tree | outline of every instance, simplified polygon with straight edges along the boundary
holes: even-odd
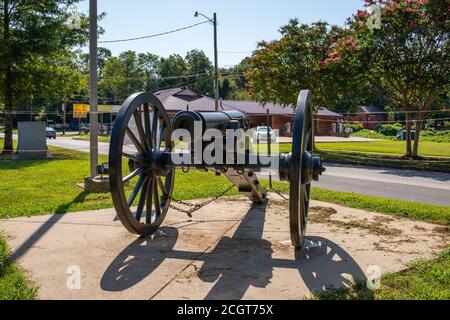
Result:
[[[299,24],[298,20],[291,20],[289,24],[281,28],[281,39],[271,42],[261,42],[255,53],[248,61],[248,70],[246,74],[250,92],[258,101],[279,103],[285,105],[295,105],[298,96],[298,92],[302,89],[309,89],[313,91],[315,106],[335,106],[341,98],[342,88],[346,83],[347,77],[338,82],[331,81],[329,69],[323,67],[327,54],[335,41],[343,36],[347,31],[336,27],[332,27],[324,22],[317,22],[310,25],[304,24]]]
[[[188,86],[195,91],[203,94],[209,96],[214,96],[214,83],[212,78],[214,70],[212,63],[203,51],[197,50],[193,50],[188,52],[185,58],[186,67],[186,74],[188,82]]]
[[[224,78],[219,85],[219,92],[220,98],[224,99],[228,99],[229,95],[230,97],[231,90],[232,90],[230,81],[228,78]]]
[[[146,72],[144,68],[141,64],[141,60],[135,51],[127,51],[120,54],[119,57],[112,57],[107,60],[103,72],[103,77],[99,82],[100,95],[115,102],[120,102],[126,99],[127,97],[136,92],[144,91],[146,84]]]
[[[449,91],[450,71],[449,65],[450,61],[450,14],[448,0],[384,0],[380,1],[368,0],[366,6],[380,6],[382,24],[380,28],[375,28],[368,22],[372,17],[368,10],[359,11],[350,22],[354,37],[354,47],[349,53],[349,47],[343,40],[334,52],[339,59],[345,60],[350,57],[357,58],[364,76],[372,82],[383,88],[391,100],[401,111],[405,112],[407,133],[406,157],[417,157],[418,153],[420,134],[428,113],[439,106],[437,99],[442,95],[447,96]],[[419,114],[416,119],[416,133],[413,149],[410,135],[415,114]]]
[[[146,79],[145,91],[150,92],[154,92],[159,89],[158,84],[158,69],[160,61],[160,58],[156,55],[149,53],[138,54],[139,63],[141,67],[144,71]]]
[[[53,64],[52,58],[68,51],[76,45],[84,44],[88,38],[87,27],[87,20],[83,17],[80,29],[74,28],[67,24],[69,16],[67,7],[78,2],[78,0],[47,0],[43,1],[25,0],[1,0],[0,5],[0,35],[2,42],[0,49],[0,62],[2,89],[2,97],[4,101],[5,119],[5,138],[3,152],[8,153],[13,152],[13,122],[12,113],[15,103],[30,96],[30,85],[34,86],[39,84],[39,78],[33,78],[35,71],[44,65]]]
[[[159,89],[167,89],[184,85],[186,81],[185,75],[187,74],[187,66],[185,61],[182,56],[175,54],[170,56],[167,58],[161,58],[158,69],[159,80]]]

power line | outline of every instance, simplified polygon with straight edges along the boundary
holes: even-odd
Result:
[[[219,51],[219,53],[226,54],[251,54],[254,52],[246,51]]]
[[[99,41],[99,43],[104,44],[110,43],[114,43],[127,42],[140,40],[158,37],[178,32],[190,29],[204,24],[209,23],[209,21],[205,21],[199,23],[180,28],[156,34],[132,38],[113,40],[103,41]]]

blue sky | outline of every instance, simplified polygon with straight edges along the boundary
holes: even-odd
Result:
[[[217,11],[219,23],[219,51],[240,52],[245,53],[220,53],[219,62],[220,66],[228,66],[237,64],[250,52],[255,49],[257,42],[263,40],[267,41],[279,38],[278,29],[287,23],[290,18],[297,18],[302,22],[309,23],[319,20],[323,20],[333,24],[343,25],[346,19],[363,6],[363,0],[223,0],[219,1],[205,0],[166,0],[162,1],[144,0],[98,0],[99,12],[105,11],[108,15],[99,23],[106,31],[101,40],[111,40],[142,36],[158,33],[201,22],[200,18],[194,18],[194,12],[198,10],[208,16]],[[162,56],[167,56],[173,53],[184,54],[195,47],[202,50],[213,60],[213,29],[211,25],[205,24],[195,28],[174,34],[161,37],[125,43],[103,45],[112,50],[114,55],[126,50],[134,50],[138,52],[149,52]],[[85,0],[80,3],[81,11],[88,12],[89,0]]]

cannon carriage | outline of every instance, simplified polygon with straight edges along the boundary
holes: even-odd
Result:
[[[245,114],[239,111],[203,113],[188,111],[181,112],[171,121],[160,100],[150,93],[136,93],[125,101],[118,115],[112,133],[109,160],[109,172],[112,198],[119,218],[127,230],[134,234],[145,236],[155,233],[163,222],[171,206],[177,168],[185,172],[192,169],[221,174],[228,178],[239,191],[247,195],[253,203],[259,204],[267,202],[267,192],[260,184],[257,173],[266,169],[276,169],[281,181],[290,182],[289,213],[292,245],[298,248],[304,247],[310,201],[311,185],[325,170],[319,157],[313,156],[314,138],[312,98],[310,91],[302,91],[299,96],[295,118],[292,152],[273,156],[254,153],[246,137],[239,141],[237,133],[249,132],[249,122]],[[178,150],[174,138],[178,133],[189,134],[188,151]],[[209,147],[213,161],[207,161],[202,157]],[[128,197],[126,190],[131,188],[131,193]],[[214,132],[207,140],[208,132]],[[236,143],[229,144],[231,140]]]

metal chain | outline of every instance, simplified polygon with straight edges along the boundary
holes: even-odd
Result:
[[[224,191],[211,199],[203,203],[199,204],[194,204],[179,200],[175,199],[177,198],[172,197],[169,199],[179,204],[190,208],[192,209],[185,209],[178,207],[174,205],[170,205],[170,208],[177,211],[181,213],[187,214],[190,218],[194,217],[191,215],[196,212],[214,202],[223,197],[236,186],[233,184]]]

